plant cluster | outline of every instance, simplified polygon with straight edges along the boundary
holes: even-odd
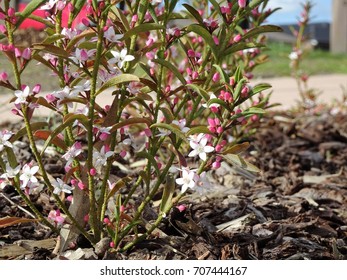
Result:
[[[268,98],[260,93],[271,85],[261,84],[252,87],[249,83],[254,67],[264,62],[261,50],[265,43],[263,33],[280,31],[277,26],[261,25],[272,12],[266,9],[267,0],[239,1],[197,1],[193,5],[183,4],[183,11],[178,11],[178,1],[125,1],[125,10],[119,9],[119,0],[57,1],[31,1],[23,12],[17,14],[5,0],[0,11],[2,41],[0,48],[12,64],[13,80],[6,71],[1,72],[0,85],[13,91],[13,112],[26,125],[17,132],[6,130],[0,131],[0,152],[1,186],[10,185],[14,187],[41,222],[56,232],[67,225],[82,233],[93,245],[106,235],[112,238],[111,246],[119,250],[126,250],[152,233],[167,216],[171,208],[189,191],[197,191],[202,194],[213,188],[208,179],[211,171],[219,168],[223,159],[252,171],[258,170],[239,155],[250,144],[236,142],[238,136],[246,131],[249,125],[259,120],[268,106]],[[26,65],[33,60],[45,65],[59,81],[61,89],[42,95],[40,84],[22,85],[21,76],[24,71],[30,71]],[[47,36],[43,42],[26,49],[14,44],[15,32],[27,17],[45,23]],[[54,147],[65,163],[65,175],[55,179],[45,170],[43,162],[48,147]],[[46,215],[38,211],[29,198],[36,191],[46,191],[56,203],[56,208]],[[18,162],[14,150],[15,142],[26,134],[34,157],[31,162]],[[45,107],[61,117],[61,122],[51,128],[47,122],[35,122],[32,117],[38,107]],[[114,164],[144,165],[116,180],[111,176]],[[160,204],[155,210],[155,217],[149,223],[141,214],[159,198]],[[84,5],[89,16],[82,20],[83,29],[70,28]],[[70,12],[67,27],[62,25],[62,11],[66,7]],[[31,14],[36,9],[46,10],[46,18],[42,19]],[[105,106],[99,105],[104,95],[112,96],[112,102]],[[121,241],[131,234],[135,236],[125,244]],[[38,145],[43,139],[44,145],[39,149]],[[242,27],[247,19],[248,27]]]

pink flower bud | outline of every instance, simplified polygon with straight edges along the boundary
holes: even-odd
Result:
[[[88,222],[89,220],[89,214],[86,214],[84,217],[84,222]]]
[[[189,49],[188,52],[187,51],[189,57],[195,57],[195,51],[191,49]]]
[[[24,49],[22,54],[22,58],[26,60],[30,60],[31,56],[31,49],[29,48],[25,48],[27,49]]]
[[[217,72],[213,75],[212,80],[214,82],[218,82],[220,79],[220,74],[221,73]]]
[[[248,97],[249,89],[249,88],[250,87],[246,86],[241,90],[241,95],[243,98],[247,98]]]
[[[131,22],[136,23],[138,20],[138,15],[136,14],[132,16]]]
[[[7,32],[7,30],[5,26],[4,25],[0,25],[0,32],[3,33]]]
[[[178,212],[181,212],[185,211],[187,207],[184,205],[182,204],[175,207],[180,211]]]
[[[65,1],[58,1],[56,6],[57,10],[62,11],[65,7]]]
[[[151,137],[152,135],[152,131],[148,128],[144,129],[144,132],[147,137]]]
[[[237,34],[233,39],[233,42],[237,43],[237,42],[241,41],[242,37],[241,34]]]
[[[125,212],[126,209],[124,205],[121,205],[120,207],[120,211],[121,213]]]
[[[68,10],[70,13],[74,11],[75,7],[74,6],[71,2],[68,2],[67,6]]]
[[[36,84],[33,89],[33,94],[38,94],[41,90],[41,85],[40,84]]]
[[[108,140],[106,139],[110,136],[109,135],[108,133],[104,133],[104,132],[100,134],[99,139],[102,141]]]
[[[56,98],[53,94],[47,94],[45,97],[45,99],[49,102],[53,102],[57,99]]]
[[[197,79],[199,76],[198,72],[196,71],[195,70],[192,74],[192,78],[195,79]]]
[[[90,23],[88,19],[84,18],[82,20],[82,24],[86,26],[87,27],[91,26],[90,25]]]
[[[212,163],[212,169],[217,169],[221,167],[221,163],[216,161]]]
[[[122,151],[121,151],[119,155],[120,155],[120,157],[124,158],[127,154],[128,153],[124,150]]]
[[[83,182],[79,181],[81,182],[78,182],[78,187],[82,190],[84,190],[86,187]]]
[[[240,8],[245,8],[247,4],[246,0],[238,0],[238,4]]]
[[[0,75],[0,81],[6,82],[8,79],[8,74],[5,72],[1,72]]]
[[[109,223],[110,225],[110,222],[109,217],[108,219],[107,217],[103,219],[103,222],[108,225]]]
[[[9,17],[13,17],[15,14],[15,9],[11,7],[8,9],[8,15]]]
[[[4,20],[6,18],[5,14],[0,12],[0,20]]]
[[[77,186],[78,182],[79,181],[75,179],[71,179],[70,183],[72,184],[70,185]]]
[[[113,248],[115,247],[115,244],[112,240],[109,244],[110,247]]]
[[[17,48],[15,48],[15,56],[16,58],[20,58],[21,56],[21,51]]]
[[[222,127],[218,127],[216,131],[219,135],[220,134],[223,132],[223,128]]]
[[[18,110],[16,109],[11,109],[11,113],[15,115],[20,115]]]
[[[215,44],[218,45],[219,45],[219,40],[217,36],[213,35],[213,39]]]
[[[259,120],[259,116],[257,115],[252,115],[251,118],[252,123],[253,122],[257,122]]]
[[[95,176],[97,173],[97,172],[95,168],[91,168],[90,170],[90,174],[91,176]]]
[[[223,148],[222,145],[218,144],[215,146],[215,151],[217,152],[221,152],[222,148]]]

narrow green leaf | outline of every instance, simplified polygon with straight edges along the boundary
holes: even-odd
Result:
[[[48,138],[45,143],[41,152],[41,156],[43,154],[46,149],[51,143],[56,136],[69,126],[71,125],[77,120],[83,124],[87,129],[88,125],[88,119],[85,115],[81,114],[68,114],[64,119],[63,123],[56,128]]]
[[[198,21],[200,25],[204,26],[204,24],[203,19],[199,13],[195,8],[188,4],[183,4],[183,5],[194,18]]]
[[[25,8],[22,12],[17,15],[19,15],[17,19],[16,26],[17,29],[27,17],[28,18],[36,9],[37,9],[46,2],[48,1],[44,0],[32,0],[27,4]]]
[[[124,15],[123,12],[114,5],[111,9],[114,14],[115,14],[118,19],[122,24],[124,27],[126,31],[130,30],[130,26],[127,19]]]
[[[54,28],[54,24],[52,23],[48,20],[39,16],[33,15],[34,14],[30,15],[29,14],[28,18],[41,23],[45,25],[47,27]]]
[[[252,43],[240,42],[235,44],[234,44],[228,48],[224,50],[222,56],[226,56],[236,52],[242,50],[253,48],[258,48],[265,47],[265,45],[261,44]]]
[[[242,37],[243,40],[254,37],[258,35],[263,33],[276,32],[283,32],[283,30],[281,27],[273,25],[263,25],[256,27],[250,30],[245,34]]]
[[[158,59],[153,59],[152,61],[161,65],[167,68],[172,71],[175,76],[180,80],[183,85],[186,85],[186,81],[183,76],[175,66],[171,63],[163,59],[157,58]]]
[[[177,137],[181,139],[185,142],[187,142],[187,138],[185,134],[180,130],[178,126],[172,124],[160,123],[156,123],[151,125],[151,128],[160,128],[168,130],[175,134]]]
[[[234,74],[235,83],[239,83],[243,76],[242,74],[242,70],[241,66],[238,66]]]
[[[250,145],[249,142],[244,142],[240,144],[234,144],[230,146],[231,147],[226,146],[222,153],[222,154],[226,155],[227,154],[238,154],[245,151],[249,148]]]
[[[223,82],[223,83],[228,84],[229,82],[229,77],[225,72],[220,66],[221,65],[214,64],[213,65],[219,73]]]
[[[197,93],[207,102],[209,101],[210,97],[208,93],[204,89],[197,85],[193,84],[187,84],[186,87],[190,88]]]
[[[130,118],[126,120],[116,124],[112,126],[112,129],[110,131],[111,133],[116,131],[120,128],[124,127],[125,126],[137,124],[147,124],[145,125],[150,126],[151,122],[148,119],[144,118]]]
[[[132,28],[134,29],[129,29],[124,35],[123,39],[125,40],[129,38],[134,35],[138,35],[139,33],[148,32],[148,31],[164,29],[164,26],[159,24],[153,23],[145,23]]]
[[[85,0],[77,0],[73,1],[73,4],[74,8],[72,12],[72,16],[71,14],[69,18],[69,23],[70,25],[73,21],[78,15],[87,1]]]
[[[171,203],[172,199],[175,189],[175,180],[171,173],[166,178],[166,183],[164,187],[163,193],[160,206],[160,211],[165,213],[165,212],[169,211],[171,207]]]
[[[206,127],[208,126],[204,126],[200,125],[202,126],[196,126],[191,128],[187,133],[188,136],[191,135],[203,133],[204,134],[212,134],[210,130]]]
[[[28,134],[27,133],[26,127],[21,128],[16,134],[11,137],[10,142],[12,143],[16,141],[22,137]],[[46,122],[35,122],[37,123],[33,123],[29,126],[31,126],[31,130],[34,132],[44,127],[46,127],[50,125]]]
[[[159,168],[157,164],[157,162],[154,157],[150,154],[144,151],[140,151],[142,152],[137,153],[137,156],[142,158],[146,158],[151,164],[153,166],[158,177],[160,177],[160,172]]]
[[[100,87],[97,92],[96,95],[98,95],[105,90],[109,88],[114,87],[120,84],[131,82],[139,82],[140,80],[138,76],[131,74],[121,74],[121,75],[114,77],[109,80]]]
[[[253,87],[252,91],[252,95],[253,95],[268,89],[272,87],[270,84],[266,83],[260,83]]]
[[[33,46],[33,50],[35,50],[44,51],[57,56],[60,57],[65,58],[69,58],[69,53],[67,52],[63,49],[59,47],[49,44],[34,44]]]
[[[250,163],[240,156],[238,155],[232,154],[228,154],[226,155],[221,155],[221,157],[231,164],[235,165],[249,171],[258,173],[261,170],[254,165]]]
[[[263,2],[265,1],[263,0],[253,0],[249,3],[248,8],[252,10],[258,6]]]
[[[211,49],[213,54],[217,59],[219,56],[219,52],[216,45],[215,44],[213,38],[209,32],[203,27],[197,24],[192,24],[187,27],[187,31],[189,32],[193,32],[201,36],[209,46]]]
[[[216,2],[218,1],[213,0],[209,0],[210,3],[211,1],[211,3],[216,11],[217,11],[220,16],[222,16],[221,10],[220,8],[220,4]]]
[[[61,34],[55,34],[50,36],[49,36],[41,43],[46,44],[51,44],[63,38],[65,38],[65,36]]]
[[[241,93],[241,91],[243,87],[247,80],[246,78],[242,78],[237,84],[237,85],[233,94],[233,97],[236,103],[238,101]]]
[[[131,181],[131,177],[126,177],[124,178],[123,178],[117,181],[114,186],[108,194],[106,200],[107,201],[113,196],[114,196],[115,193],[125,186],[127,185],[125,184]]]
[[[208,108],[209,107],[213,104],[218,104],[222,106],[224,108],[229,111],[231,111],[231,109],[229,105],[227,103],[220,99],[216,98],[214,98],[210,99],[207,103]]]

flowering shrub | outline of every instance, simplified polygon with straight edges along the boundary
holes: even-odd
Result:
[[[303,9],[300,16],[298,23],[298,29],[291,28],[292,33],[296,39],[295,44],[292,51],[289,55],[291,71],[292,71],[292,75],[296,80],[301,100],[301,104],[303,108],[310,109],[316,107],[316,100],[318,96],[317,90],[309,87],[308,84],[309,75],[303,70],[301,65],[304,60],[305,56],[307,56],[310,51],[312,47],[309,37],[304,35],[306,28],[310,21],[310,15],[313,5],[311,1],[307,1],[301,5]]]
[[[231,142],[232,137],[264,114],[269,98],[257,94],[270,87],[267,83],[252,87],[248,84],[253,68],[264,61],[259,49],[265,45],[262,33],[279,31],[279,27],[260,24],[272,13],[266,9],[267,0],[231,1],[222,6],[216,1],[197,1],[196,5],[183,4],[185,11],[177,12],[177,1],[125,1],[128,5],[124,12],[117,7],[118,1],[41,1],[33,0],[22,13],[14,13],[6,0],[0,14],[4,24],[1,29],[7,42],[0,47],[12,64],[14,76],[12,81],[6,72],[2,72],[0,85],[14,91],[12,112],[24,121],[25,128],[17,132],[0,131],[0,151],[2,155],[0,162],[2,186],[8,184],[13,185],[41,222],[58,232],[62,229],[82,233],[93,245],[109,233],[112,239],[111,246],[121,250],[126,250],[152,233],[166,216],[172,207],[177,204],[187,191],[197,191],[203,194],[212,188],[207,175],[225,160],[252,171],[258,170],[239,155],[249,144]],[[46,9],[47,19],[38,19],[46,24],[47,37],[43,42],[24,49],[14,44],[13,37],[18,25],[36,9]],[[43,64],[59,79],[61,89],[42,96],[40,84],[22,85],[21,77],[31,59]],[[43,159],[48,156],[46,148],[54,146],[65,162],[66,175],[54,179],[44,168]],[[56,202],[57,208],[46,217],[30,202],[30,194],[41,186]],[[13,150],[13,143],[26,133],[35,159],[30,162],[18,162]],[[67,4],[70,11],[69,26],[85,4],[89,18],[83,19],[84,29],[61,28],[61,12]],[[44,122],[34,122],[32,117],[37,107],[46,107],[63,119],[53,128]],[[150,223],[141,216],[159,195],[161,201],[154,218]],[[131,171],[117,179],[112,174],[113,166],[124,162],[129,163]],[[112,102],[104,107],[98,104],[105,95],[112,96]],[[132,232],[136,236],[126,244],[120,242]],[[246,18],[250,27],[241,27]],[[134,194],[140,197],[138,203],[134,203]],[[43,140],[45,144],[39,149],[37,143]],[[132,167],[143,163],[143,169]]]

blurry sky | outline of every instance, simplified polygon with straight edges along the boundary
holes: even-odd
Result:
[[[302,8],[300,4],[304,2],[303,0],[269,0],[269,7],[274,8],[279,7],[283,8],[279,11],[275,12],[272,16],[268,18],[268,23],[279,24],[284,24],[288,23],[291,24],[296,22],[300,15]],[[332,0],[311,0],[314,4],[312,11],[312,22],[331,22],[332,15],[332,11],[331,7],[332,3]]]

